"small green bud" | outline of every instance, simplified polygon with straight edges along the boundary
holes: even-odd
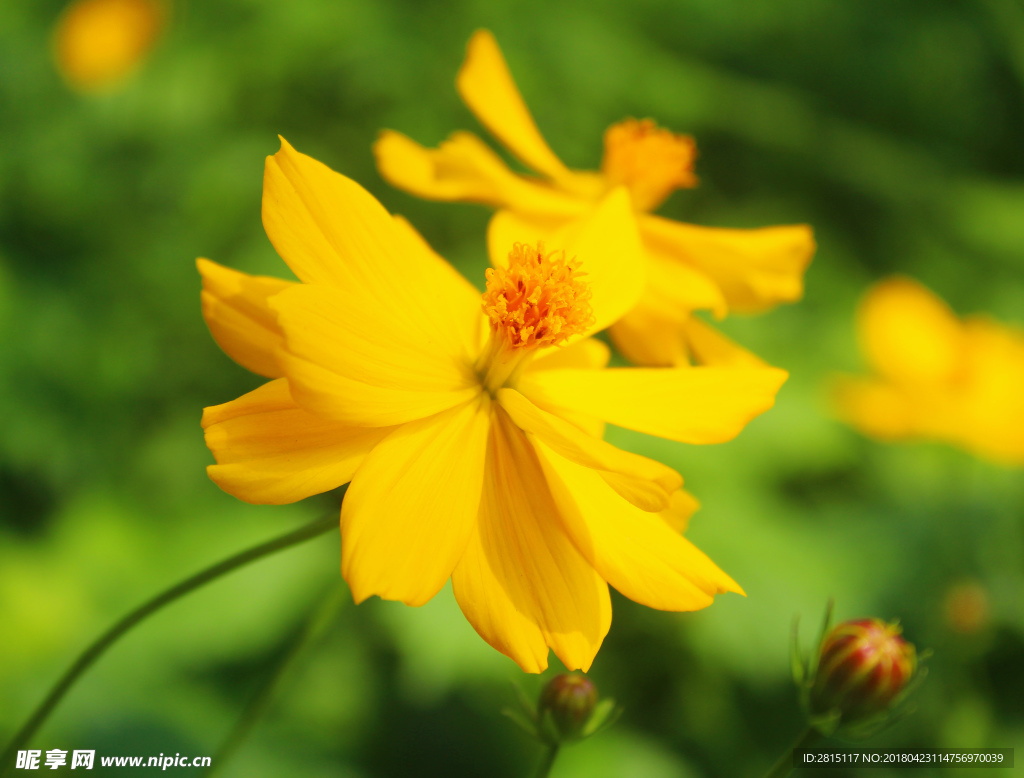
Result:
[[[555,676],[544,688],[539,699],[538,714],[543,718],[548,713],[561,739],[570,740],[579,738],[584,735],[584,731],[597,705],[598,697],[596,686],[584,675],[571,673]]]

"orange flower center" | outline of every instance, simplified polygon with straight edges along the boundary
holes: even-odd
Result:
[[[489,318],[493,329],[511,349],[520,349],[563,344],[570,336],[584,332],[595,321],[590,304],[591,290],[581,278],[580,263],[574,259],[567,259],[564,250],[544,253],[542,243],[535,247],[517,243],[512,247],[507,268],[494,268],[486,270],[487,290],[483,296],[483,309]]]
[[[514,386],[523,370],[540,347],[562,345],[573,335],[584,333],[594,322],[590,300],[592,295],[588,284],[581,279],[580,264],[576,259],[567,259],[564,251],[544,252],[542,243],[535,247],[516,242],[511,250],[507,267],[486,270],[487,289],[483,296],[483,310],[491,322],[491,340],[479,357],[476,368],[486,389],[492,393],[504,386]]]
[[[689,188],[697,185],[697,179],[693,171],[696,154],[696,145],[692,137],[675,134],[664,128],[659,128],[652,119],[628,119],[608,128],[604,137],[605,150],[602,165],[602,172],[613,185],[625,185],[630,189],[636,209],[644,211],[654,210],[675,188]]]

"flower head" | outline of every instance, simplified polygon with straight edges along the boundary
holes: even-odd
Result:
[[[1024,365],[1024,332],[977,315],[960,320],[942,300],[917,282],[906,278],[893,278],[878,283],[865,296],[856,315],[861,348],[875,374],[869,377],[841,376],[836,382],[833,398],[838,416],[868,435],[887,441],[917,439],[943,441],[963,448],[981,457],[1014,466],[1024,465]]]
[[[696,186],[693,166],[697,151],[693,139],[658,127],[652,119],[627,119],[606,130],[604,158],[599,172],[570,170],[546,144],[518,90],[495,39],[487,30],[474,33],[456,83],[462,98],[485,127],[538,176],[525,176],[512,172],[501,159],[474,135],[458,131],[436,149],[427,149],[395,131],[383,131],[375,147],[379,170],[389,182],[418,196],[440,200],[482,202],[498,210],[490,224],[490,241],[506,248],[512,238],[561,246],[608,193],[620,188],[629,196],[631,218],[642,239],[630,253],[620,254],[617,261],[643,269],[644,293],[612,324],[611,335],[622,352],[635,363],[650,365],[700,364],[758,366],[760,361],[691,314],[706,309],[721,319],[729,310],[755,312],[802,297],[802,275],[816,248],[809,227],[801,225],[742,230],[701,227],[669,220],[651,214],[675,188]]]
[[[671,467],[618,449],[600,439],[605,421],[682,442],[709,443],[731,439],[753,417],[770,407],[786,373],[770,368],[606,369],[608,348],[588,337],[632,306],[642,290],[642,278],[616,258],[639,239],[630,226],[630,204],[623,192],[610,192],[564,245],[545,247],[513,240],[495,257],[484,298],[424,242],[408,223],[387,213],[363,188],[284,143],[265,167],[263,210],[265,231],[300,283],[249,276],[201,259],[203,313],[217,342],[237,361],[272,380],[244,397],[204,411],[205,438],[217,461],[208,474],[223,490],[252,503],[288,503],[350,483],[341,510],[342,572],[357,603],[373,595],[420,606],[451,580],[461,610],[483,638],[532,673],[545,669],[550,647],[569,669],[588,668],[611,623],[608,583],[630,598],[658,609],[683,611],[708,606],[716,593],[742,590],[678,532],[697,505]]]
[[[58,66],[62,74],[71,85],[84,91],[97,91],[113,86],[138,65],[153,46],[164,23],[165,11],[163,4],[157,0],[76,0],[63,13],[55,33],[55,46]]]

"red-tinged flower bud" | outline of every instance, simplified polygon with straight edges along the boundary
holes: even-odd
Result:
[[[810,693],[811,714],[822,715],[839,710],[843,724],[850,724],[886,710],[914,676],[917,666],[916,648],[900,637],[901,629],[897,623],[888,624],[878,619],[863,619],[844,622],[833,629],[822,642],[817,672]]]
[[[573,739],[580,736],[594,711],[598,698],[596,686],[583,674],[561,674],[552,679],[544,688],[540,696],[538,713],[543,717],[546,711],[550,712],[551,718],[562,738]]]

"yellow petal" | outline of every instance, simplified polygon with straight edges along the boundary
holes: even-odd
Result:
[[[640,305],[628,313],[610,327],[609,334],[616,347],[626,359],[635,364],[654,367],[684,366],[689,364],[689,355],[678,321],[657,315],[646,306]]]
[[[911,384],[950,380],[961,368],[965,355],[965,342],[963,330],[957,318],[944,302],[920,284],[908,278],[893,278],[875,285],[864,298],[858,310],[858,327],[862,350],[875,370],[894,381]]]
[[[399,239],[404,245],[404,251],[410,255],[419,255],[424,263],[435,263],[438,276],[445,277],[442,294],[434,300],[435,304],[450,306],[447,312],[451,330],[450,336],[458,341],[460,346],[456,351],[472,362],[481,350],[482,336],[488,329],[487,319],[482,310],[480,292],[450,264],[433,249],[413,226],[403,216],[395,215],[394,219]]]
[[[686,531],[691,517],[700,507],[699,501],[685,490],[681,489],[673,493],[669,508],[660,512],[661,518],[674,530],[681,533]]]
[[[528,178],[511,171],[502,159],[477,137],[469,132],[455,132],[436,149],[428,149],[398,132],[386,130],[379,135],[374,147],[378,168],[383,178],[393,185],[419,197],[437,200],[479,202],[495,207],[510,207],[527,212],[544,214],[579,213],[584,207],[577,198],[550,186],[540,180]]]
[[[719,286],[730,308],[744,312],[762,311],[779,303],[796,301],[803,296],[803,274],[815,251],[815,245],[811,229],[805,225],[789,225],[748,230],[702,227],[648,215],[642,221],[642,231],[645,243],[652,251],[669,255],[702,271]]]
[[[696,364],[724,367],[747,368],[765,368],[768,364],[695,316],[689,316],[682,328],[693,360]]]
[[[591,334],[607,327],[635,306],[646,284],[646,262],[628,192],[624,187],[619,187],[609,193],[591,210],[584,215],[569,221],[529,217],[509,211],[499,211],[492,218],[488,230],[488,243],[491,262],[496,266],[505,266],[513,243],[533,244],[542,241],[546,250],[565,249],[567,256],[579,259],[584,280],[592,291],[591,305],[596,320],[587,334]]]
[[[469,318],[468,309],[480,307],[479,295],[469,289],[450,266],[431,252],[419,251],[405,229],[361,186],[313,159],[297,152],[283,138],[280,152],[266,160],[262,217],[268,235],[278,252],[303,282],[341,288],[353,297],[362,297],[362,306],[376,308],[380,314],[435,339],[440,349],[460,352],[466,336],[460,329]]]
[[[764,361],[726,337],[693,314],[685,316],[681,321],[673,318],[662,318],[641,305],[614,324],[609,332],[616,346],[625,357],[636,364],[651,367],[683,366],[694,364],[720,367],[759,368],[768,366]]]
[[[527,672],[541,673],[547,666],[547,646],[551,647],[569,670],[588,670],[611,624],[611,604],[606,584],[576,550],[561,527],[556,508],[532,446],[500,410],[496,409],[488,449],[487,467],[477,529],[452,577],[454,593],[467,619],[488,643],[513,659]]]
[[[514,154],[528,166],[553,179],[568,174],[568,170],[551,150],[541,135],[514,81],[494,36],[488,30],[478,30],[472,36],[467,47],[467,54],[456,80],[457,89],[464,101],[484,126]]]
[[[720,286],[707,273],[669,253],[655,243],[645,242],[644,246],[648,259],[648,283],[639,304],[669,318],[685,319],[694,310],[711,310],[718,319],[724,317],[729,309]],[[642,216],[638,220],[642,237],[644,234],[644,226],[650,217]]]
[[[390,432],[390,428],[367,429],[351,427],[316,417],[298,407],[292,399],[285,379],[277,379],[231,402],[205,409],[202,420],[207,444],[219,464],[207,467],[211,479],[227,492],[247,502],[259,504],[286,504],[336,488],[348,481],[371,448]]]
[[[524,431],[536,437],[561,455],[579,464],[598,470],[608,483],[625,498],[644,510],[655,512],[668,509],[672,494],[682,486],[683,479],[677,472],[658,462],[617,448],[602,440],[589,436],[570,423],[537,407],[515,389],[506,388],[498,391],[497,400],[515,424]]]
[[[490,413],[489,397],[485,396],[427,419],[410,422],[394,431],[371,451],[355,475],[344,500],[341,515],[342,551],[342,572],[357,603],[375,594],[386,600],[399,600],[409,605],[424,605],[444,586],[465,550],[473,532],[480,505]]]
[[[564,459],[542,443],[534,441],[566,531],[579,551],[608,583],[632,600],[657,609],[676,611],[696,610],[710,605],[715,594],[727,591],[742,593],[742,589],[701,551],[674,530],[658,515],[642,511],[621,498],[592,470]]]
[[[906,393],[887,383],[874,379],[843,376],[835,379],[831,388],[831,397],[834,410],[840,418],[866,435],[884,440],[904,439],[918,433],[914,403]]]
[[[232,359],[253,372],[271,378],[281,376],[274,354],[284,341],[274,313],[268,307],[268,299],[294,284],[276,278],[248,275],[225,267],[205,259],[197,259],[197,266],[204,282],[201,298],[203,316],[216,342]]]
[[[1000,324],[983,316],[975,316],[964,321],[967,341],[969,379],[961,402],[963,422],[959,429],[960,438],[968,448],[983,457],[1007,465],[1024,465],[1024,393],[1021,389],[1024,384],[1024,332],[1017,328]]]
[[[616,425],[681,442],[700,444],[725,442],[736,436],[750,420],[772,407],[776,393],[789,374],[776,368],[746,369],[691,367],[687,368],[614,368],[598,371],[568,369],[544,371],[524,375],[519,386],[520,391],[542,408],[561,415],[561,409],[589,414]]]
[[[567,367],[574,367],[586,369],[597,369],[604,368],[608,363],[611,356],[610,349],[602,341],[592,338],[587,338],[565,346],[557,346],[544,349],[526,366],[526,371],[543,370]]]
[[[271,303],[285,337],[285,347],[277,354],[278,361],[291,383],[292,393],[298,403],[315,414],[358,426],[387,426],[422,418],[465,402],[481,391],[480,382],[467,359],[444,350],[429,333],[389,316],[365,300],[358,290],[297,284],[276,296]]]

